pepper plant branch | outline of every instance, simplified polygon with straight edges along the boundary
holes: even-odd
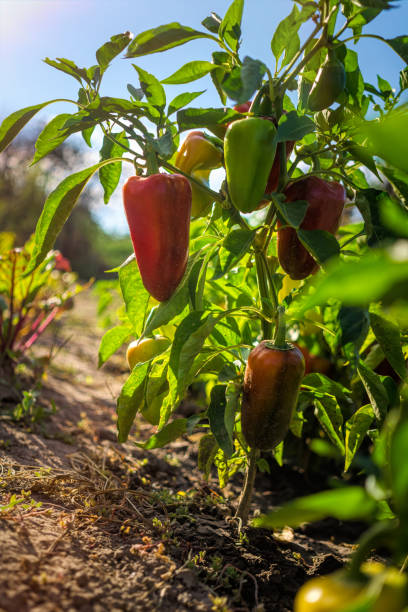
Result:
[[[264,339],[269,339],[271,335],[271,326],[270,319],[274,316],[270,311],[269,302],[270,296],[269,298],[268,284],[266,272],[262,257],[262,253],[259,251],[255,251],[255,258],[257,279],[262,311],[265,315],[261,322],[263,335]]]
[[[270,293],[272,300],[274,309],[277,313],[279,307],[278,296],[275,284],[271,274],[269,266],[267,261],[265,252],[263,251],[261,255],[262,257],[263,263],[266,273],[270,288]]]
[[[290,72],[291,68],[295,65],[298,60],[309,44],[320,30],[322,28],[322,24],[318,23],[312,32],[291,61],[286,68],[283,74],[281,75],[280,80],[285,79],[286,75]]]
[[[367,10],[366,7],[365,7],[349,18],[347,19],[345,23],[337,33],[333,36],[333,40],[337,40],[341,35],[350,25],[355,18],[359,16],[365,11]]]
[[[245,479],[244,487],[240,498],[238,507],[235,516],[236,518],[240,519],[242,527],[247,525],[250,506],[253,490],[256,473],[256,465],[260,452],[258,449],[251,449],[249,453],[247,468]]]

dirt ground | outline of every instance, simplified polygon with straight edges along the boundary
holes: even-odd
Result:
[[[75,611],[88,612],[145,611],[291,611],[296,590],[311,576],[332,572],[344,563],[358,534],[358,527],[328,521],[276,533],[248,528],[240,534],[232,517],[244,475],[238,474],[227,488],[220,492],[215,475],[207,484],[197,468],[197,439],[193,436],[177,441],[165,449],[146,451],[135,446],[132,440],[145,440],[153,429],[139,418],[128,443],[122,446],[116,442],[115,399],[128,373],[123,354],[116,356],[101,369],[97,370],[97,350],[102,331],[97,327],[95,301],[89,293],[78,296],[74,310],[64,315],[57,336],[49,334],[37,349],[38,356],[47,355],[52,345],[62,347],[46,371],[38,401],[49,412],[34,425],[12,422],[8,409],[0,408],[0,612],[38,612]],[[252,509],[266,510],[307,490],[302,473],[279,467],[271,462],[271,475],[259,475]]]

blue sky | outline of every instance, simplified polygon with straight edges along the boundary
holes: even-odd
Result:
[[[128,30],[136,35],[145,30],[174,20],[201,30],[201,22],[212,10],[223,16],[231,0],[4,0],[0,0],[0,81],[2,85],[0,104],[0,120],[15,110],[49,99],[60,98],[76,99],[78,84],[71,78],[45,64],[42,60],[46,57],[63,57],[74,60],[80,67],[95,64],[95,50],[113,35]],[[137,74],[131,63],[136,63],[162,80],[186,62],[196,59],[210,60],[210,54],[216,48],[211,41],[195,40],[181,47],[165,52],[131,60],[117,59],[105,76],[102,94],[128,98],[127,83],[138,86]],[[270,48],[270,40],[279,21],[289,13],[293,4],[291,0],[246,0],[243,23],[243,42],[240,53],[263,61],[273,67],[274,62]],[[380,74],[396,88],[399,70],[404,67],[401,59],[390,49],[379,41],[364,39],[356,46],[360,56],[360,64],[365,80],[376,84],[376,75]],[[386,38],[404,34],[408,23],[408,4],[402,0],[396,9],[384,12],[367,28],[367,32],[379,33]],[[124,229],[119,192],[108,208],[103,209],[101,196],[100,217],[105,226],[112,229]],[[189,91],[208,90],[197,101],[198,106],[219,106],[219,100],[208,77],[187,85]],[[43,120],[61,112],[71,112],[74,107],[64,104],[56,104],[45,109],[38,117]],[[169,101],[185,86],[166,86]]]

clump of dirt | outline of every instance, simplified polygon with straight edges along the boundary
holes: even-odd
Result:
[[[296,590],[309,576],[328,573],[340,567],[351,550],[360,528],[329,521],[297,530],[285,529],[278,533],[250,528],[239,533],[237,524],[232,517],[243,481],[239,473],[223,492],[217,488],[215,479],[205,482],[196,466],[196,445],[186,437],[165,448],[150,452],[129,443],[121,445],[116,442],[115,399],[127,375],[124,353],[120,353],[99,371],[96,366],[98,345],[102,332],[96,326],[95,305],[89,294],[78,296],[75,309],[63,322],[59,335],[45,337],[39,351],[46,355],[52,345],[62,347],[47,371],[39,400],[52,416],[33,425],[17,424],[0,410],[0,610],[9,612],[101,611],[187,610],[227,612],[245,610],[291,611]],[[302,475],[275,466],[270,476],[259,475],[253,507],[266,510],[299,489],[306,490]],[[132,439],[144,440],[153,432],[152,427],[137,417]]]

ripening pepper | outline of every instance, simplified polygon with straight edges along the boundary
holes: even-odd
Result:
[[[294,202],[305,199],[309,204],[305,216],[300,226],[301,229],[310,230],[323,230],[334,234],[338,229],[346,198],[345,188],[337,182],[328,182],[314,176],[308,176],[288,186],[285,190],[286,202]],[[300,241],[294,228],[290,227],[282,227],[282,223],[278,221],[278,256],[280,264],[286,273],[293,279],[297,280],[305,278],[317,270],[319,266]]]
[[[190,218],[192,197],[190,183],[184,176],[177,174],[170,175],[157,173],[146,177],[133,176],[128,179],[123,188],[123,201],[132,241],[143,284],[149,293],[157,300],[161,302],[170,298],[179,284],[186,268],[188,258]]]
[[[157,336],[153,338],[144,338],[141,340],[136,340],[131,342],[128,347],[126,357],[130,369],[133,369],[137,364],[149,361],[166,350],[171,343],[171,342],[168,338],[161,336]]]
[[[371,582],[379,578],[379,591],[376,600],[370,607],[370,612],[402,612],[406,603],[406,592],[407,578],[395,568],[387,568],[379,563],[368,562],[363,564],[361,568],[362,574],[360,580],[351,577],[346,570],[341,570],[329,575],[314,578],[305,583],[297,593],[294,604],[294,612],[338,612],[354,606],[361,602],[362,606],[365,599],[370,596],[369,590]]]
[[[333,104],[338,96],[344,91],[346,83],[346,74],[344,66],[336,56],[335,51],[329,48],[328,57],[324,64],[320,68],[309,94],[307,105],[310,110],[314,112],[324,110]]]
[[[206,138],[203,132],[198,131],[194,131],[189,133],[178,151],[175,161],[175,166],[184,172],[188,174],[194,171],[212,170],[218,168],[222,165],[222,151]]]
[[[271,169],[274,161],[276,150],[276,129],[272,121],[267,121],[260,117],[250,117],[235,121],[228,127],[224,141],[224,155],[228,188],[232,203],[240,212],[247,213],[255,211],[263,198]]]
[[[281,347],[275,346],[272,341],[264,340],[250,352],[245,370],[241,416],[242,433],[250,447],[262,450],[271,450],[282,441],[286,434],[296,405],[299,390],[305,367],[303,355],[297,347],[286,343]]]

